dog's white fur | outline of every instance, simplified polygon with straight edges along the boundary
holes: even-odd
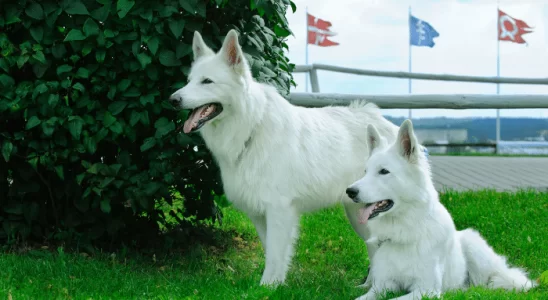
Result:
[[[395,203],[391,209],[369,220],[366,224],[372,234],[369,243],[376,242],[379,246],[371,263],[370,273],[364,286],[370,288],[368,293],[358,299],[375,299],[387,290],[392,291],[405,291],[409,293],[396,299],[419,299],[424,295],[437,296],[450,289],[464,289],[470,285],[481,285],[492,288],[519,289],[527,290],[533,286],[534,282],[528,279],[521,269],[508,267],[505,258],[496,254],[483,238],[473,229],[457,231],[451,216],[440,202],[432,181],[429,164],[417,141],[411,121],[406,120],[400,127],[396,141],[390,145],[381,137],[373,125],[369,125],[367,129],[371,147],[365,175],[348,188],[359,190],[353,201],[363,204],[390,199]],[[388,170],[388,174],[380,174],[381,169]]]
[[[252,77],[247,62],[239,45],[237,33],[232,29],[226,37],[220,51],[215,54],[204,42],[200,34],[196,31],[193,42],[194,60],[187,85],[173,94],[171,100],[177,100],[182,108],[191,109],[213,102],[220,102],[223,107],[223,112],[200,129],[201,134],[220,167],[224,190],[228,199],[239,209],[245,212],[253,222],[266,253],[265,269],[261,281],[262,285],[279,284],[284,282],[294,251],[293,246],[298,234],[299,216],[304,213],[343,203],[349,220],[360,237],[367,241],[369,236],[366,227],[357,223],[357,210],[360,206],[352,202],[344,194],[346,187],[361,176],[368,152],[365,130],[368,124],[374,124],[386,139],[395,140],[397,127],[384,118],[375,105],[358,102],[348,107],[305,108],[294,106],[278,94],[274,87],[256,82]],[[369,257],[374,256],[374,245],[368,247]],[[213,83],[205,85],[201,83],[204,78],[212,79]]]

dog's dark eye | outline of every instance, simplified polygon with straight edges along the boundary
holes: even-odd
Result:
[[[201,84],[210,84],[214,82],[210,79],[208,78],[207,78],[206,78],[202,80]]]
[[[384,175],[391,173],[386,169],[385,170],[384,168],[380,170],[379,173],[379,174]]]
[[[366,168],[364,171],[364,174],[368,173],[367,172]]]

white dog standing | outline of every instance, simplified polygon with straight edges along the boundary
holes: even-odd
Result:
[[[343,202],[349,219],[355,230],[365,240],[369,239],[366,227],[357,223],[359,206],[348,199],[344,193],[347,186],[363,175],[363,166],[368,156],[367,139],[364,130],[368,124],[374,124],[385,138],[392,140],[396,137],[397,127],[384,118],[373,104],[356,103],[348,107],[307,108],[294,106],[278,94],[275,88],[257,82],[252,78],[247,62],[239,44],[237,33],[232,29],[226,37],[220,51],[216,54],[205,44],[199,33],[195,32],[193,43],[194,60],[187,85],[173,94],[170,99],[183,109],[191,109],[192,113],[184,125],[184,133],[199,131],[220,167],[224,190],[228,199],[239,209],[245,212],[253,222],[266,253],[265,269],[260,284],[278,284],[284,282],[294,252],[293,245],[298,234],[299,219],[301,214]],[[368,245],[369,257],[374,256],[374,245]]]
[[[457,231],[450,215],[446,209],[439,201],[438,195],[432,182],[429,164],[416,139],[411,121],[407,120],[400,127],[396,142],[388,147],[386,140],[380,137],[374,125],[369,125],[367,129],[371,147],[364,177],[353,184],[347,189],[347,193],[354,201],[363,205],[360,216],[360,222],[366,224],[372,236],[368,242],[380,245],[371,261],[370,273],[364,286],[370,288],[367,294],[359,298],[365,300],[377,299],[379,295],[386,291],[404,291],[409,293],[396,299],[420,299],[423,295],[432,296],[440,296],[442,292],[452,289],[465,288],[470,285],[482,285],[491,288],[520,289],[527,290],[533,286],[534,282],[528,279],[522,270],[508,266],[504,257],[498,255],[477,232],[471,229]]]

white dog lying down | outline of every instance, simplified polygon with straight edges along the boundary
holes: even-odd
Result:
[[[483,238],[473,229],[457,231],[450,215],[446,209],[440,202],[432,181],[429,164],[414,134],[411,121],[407,120],[400,127],[396,142],[389,146],[385,139],[381,137],[373,125],[367,127],[370,150],[370,156],[366,164],[366,174],[347,189],[347,195],[357,203],[365,204],[360,213],[360,221],[367,224],[372,236],[367,244],[375,243],[379,245],[371,262],[370,273],[363,287],[370,288],[368,293],[357,299],[375,299],[387,291],[404,291],[409,293],[396,299],[419,299],[423,296],[440,296],[442,292],[452,289],[463,289],[471,285],[481,285],[491,288],[498,288],[527,290],[535,285],[521,269],[508,267],[505,258],[495,253]]]

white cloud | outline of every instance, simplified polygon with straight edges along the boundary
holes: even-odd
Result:
[[[295,0],[297,13],[288,12],[287,17],[295,36],[288,39],[290,61],[296,64],[305,64],[306,17],[305,12],[307,5],[309,14],[332,22],[332,30],[338,33],[332,40],[339,42],[340,46],[330,47],[309,46],[309,63],[320,63],[366,69],[407,71],[409,54],[408,9],[411,4],[413,15],[430,23],[441,35],[435,39],[435,48],[412,47],[412,67],[414,72],[484,76],[496,76],[497,41],[496,36],[497,0],[470,1],[458,0],[345,0],[332,1],[312,0]],[[529,45],[521,45],[504,42],[500,43],[501,77],[548,77],[548,31],[544,25],[548,15],[548,1],[542,0],[517,1],[513,0],[500,0],[500,9],[512,16],[526,21],[535,31],[524,36]],[[319,71],[321,92],[364,94],[408,94],[408,80],[361,76]],[[463,94],[496,94],[496,85],[490,84],[426,81],[414,80],[412,84],[413,93],[432,94],[458,93]],[[413,117],[449,116],[453,117],[476,116],[495,116],[495,110],[431,110],[413,110]],[[501,94],[548,94],[548,86],[501,85]],[[501,116],[517,116],[548,117],[548,110],[501,110]],[[293,91],[304,91],[305,74],[294,74],[298,87]],[[408,110],[386,110],[388,114],[406,116]]]

